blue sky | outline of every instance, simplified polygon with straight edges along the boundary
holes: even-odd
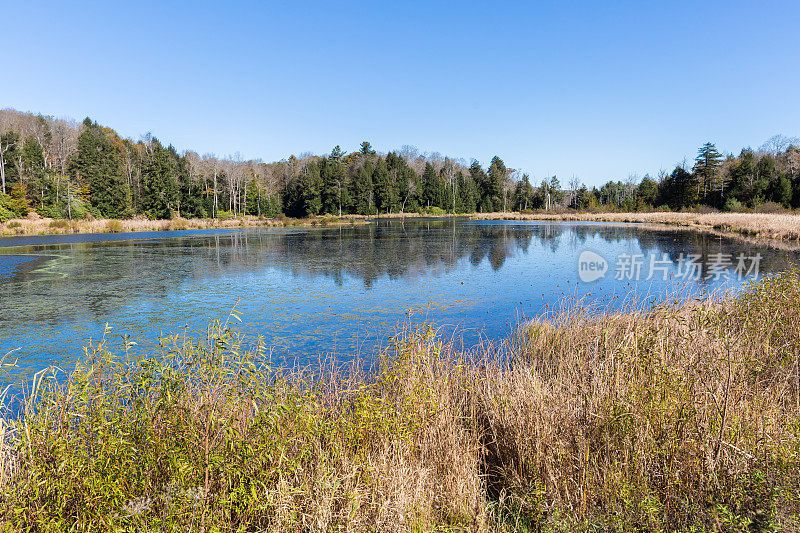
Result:
[[[774,134],[800,135],[800,2],[600,2],[349,2],[333,4],[290,2],[118,2],[12,2],[3,7],[3,61],[0,106],[81,120],[87,115],[133,139],[148,131],[181,149],[274,161],[301,152],[327,153],[336,143],[351,152],[366,138],[381,152],[407,145],[487,163],[494,154],[538,179],[556,173],[565,184],[573,174],[589,185],[672,167],[685,157],[693,158],[699,145],[709,139],[725,152],[758,145]]]

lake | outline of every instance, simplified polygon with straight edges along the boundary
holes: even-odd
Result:
[[[225,320],[234,305],[241,313],[240,329],[252,339],[262,335],[274,358],[302,363],[332,354],[336,357],[369,356],[404,325],[434,322],[442,335],[467,347],[505,340],[522,320],[549,315],[560,305],[578,302],[604,309],[618,310],[636,300],[641,306],[671,298],[737,288],[757,270],[761,275],[783,270],[799,258],[797,252],[769,248],[689,230],[657,230],[630,224],[415,219],[379,221],[364,225],[317,228],[279,228],[0,238],[0,353],[18,361],[18,367],[0,381],[18,383],[30,379],[33,372],[53,364],[68,371],[89,339],[99,339],[108,323],[110,345],[119,347],[125,334],[145,348],[162,334],[204,331],[213,319]]]

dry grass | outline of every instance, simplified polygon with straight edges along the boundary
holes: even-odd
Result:
[[[281,217],[272,219],[249,216],[226,219],[191,219],[177,218],[170,220],[129,219],[123,220],[110,219],[76,220],[71,221],[58,219],[42,218],[34,216],[26,219],[13,219],[0,224],[0,236],[43,235],[62,234],[104,233],[159,231],[261,227],[307,226],[362,223],[366,217],[351,215],[344,217],[313,217],[305,219],[296,219]]]
[[[768,239],[796,241],[800,240],[800,214],[731,213],[650,212],[632,213],[581,213],[577,212],[520,214],[522,213],[488,213],[471,215],[474,219],[489,220],[535,220],[558,221],[599,221],[606,222],[662,224],[699,229],[714,230],[721,232]]]
[[[426,329],[405,333],[380,359],[377,369],[366,371],[358,364],[285,373],[259,364],[259,349],[247,352],[226,324],[211,329],[206,340],[165,339],[163,352],[136,364],[114,355],[101,343],[64,383],[41,376],[23,419],[5,421],[0,517],[10,529],[52,531],[71,529],[217,531],[429,531],[635,530],[742,531],[800,528],[800,274],[792,272],[762,281],[740,297],[716,302],[690,303],[613,316],[588,316],[578,308],[551,321],[526,324],[504,352],[457,353]]]
[[[487,220],[597,221],[602,222],[644,223],[656,226],[661,225],[676,226],[776,241],[800,241],[800,214],[652,212],[630,213],[591,213],[569,212],[552,213],[542,212],[525,214],[514,212],[493,213],[476,213],[468,216],[474,219]],[[27,219],[13,219],[0,224],[0,236],[119,232],[154,231],[282,226],[308,226],[363,223],[376,219],[425,218],[430,215],[414,213],[392,213],[373,216],[354,215],[309,217],[304,219],[294,219],[282,216],[277,218],[261,218],[250,216],[226,219],[196,219],[150,220],[144,219],[114,220],[103,219],[70,221],[41,218],[34,215]],[[448,217],[455,215],[442,215]]]

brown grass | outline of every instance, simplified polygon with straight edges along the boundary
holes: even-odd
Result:
[[[9,527],[42,531],[66,529],[308,531],[509,531],[798,530],[800,518],[800,274],[792,272],[762,281],[739,298],[661,306],[647,311],[594,317],[577,308],[553,320],[525,325],[505,349],[464,353],[438,341],[430,328],[405,333],[380,359],[379,368],[366,372],[359,364],[286,372],[259,365],[258,350],[248,353],[226,325],[212,329],[207,340],[166,339],[163,352],[134,365],[96,345],[65,383],[41,378],[23,420],[4,421],[6,445],[0,470],[0,517]]]
[[[170,220],[127,219],[123,220],[109,219],[79,220],[68,221],[34,217],[23,219],[13,219],[0,224],[0,236],[101,233],[103,233],[213,229],[257,227],[311,226],[321,224],[327,225],[359,223],[364,221],[366,217],[353,215],[340,218],[334,217],[312,217],[305,219],[293,219],[284,217],[272,219],[268,219],[249,216],[226,219],[191,219],[177,218]]]
[[[800,240],[800,214],[731,213],[650,212],[632,213],[583,213],[575,212],[522,214],[514,212],[512,213],[480,213],[471,215],[472,218],[484,220],[534,220],[557,221],[597,221],[607,222],[661,224],[685,227],[694,229],[715,230],[720,232],[768,239],[796,241]]]
[[[524,214],[516,212],[476,213],[467,216],[474,219],[487,220],[594,221],[598,222],[643,223],[655,226],[676,226],[725,234],[777,241],[800,242],[800,214],[652,212],[630,213],[583,213],[570,211],[555,213],[541,212]],[[13,219],[0,224],[0,236],[21,235],[34,235],[108,232],[110,226],[121,232],[154,231],[282,226],[309,226],[362,223],[377,219],[424,218],[429,215],[414,213],[392,213],[373,216],[354,215],[309,217],[304,219],[292,219],[283,216],[271,219],[248,216],[229,219],[186,219],[160,220],[132,219],[116,221],[105,219],[66,221],[32,216],[26,219]],[[448,217],[465,215],[443,215]]]

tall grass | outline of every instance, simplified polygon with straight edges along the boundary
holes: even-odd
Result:
[[[201,218],[193,219],[175,218],[171,220],[125,219],[121,220],[111,219],[75,220],[69,221],[46,218],[33,218],[12,220],[4,224],[0,222],[0,237],[8,235],[28,235],[129,232],[236,228],[253,227],[267,227],[291,225],[330,225],[350,223],[364,223],[368,217],[357,215],[346,215],[340,220],[336,217],[312,217],[304,219],[261,218],[251,215],[234,217],[229,213],[220,213],[220,218]]]
[[[462,353],[439,341],[429,327],[403,333],[381,356],[375,366],[323,364],[313,370],[288,371],[263,365],[259,346],[249,350],[227,324],[214,325],[202,339],[165,338],[160,352],[136,361],[112,352],[104,342],[87,349],[86,357],[64,381],[39,374],[22,417],[6,421],[0,493],[0,519],[12,530],[329,531],[339,529],[356,531],[707,530],[738,531],[800,528],[800,274],[792,272],[753,284],[742,296],[714,302],[665,305],[644,312],[594,317],[577,310],[521,327],[509,353]]]
[[[555,213],[542,211],[535,213],[478,213],[469,216],[478,219],[494,220],[503,219],[567,221],[585,221],[628,222],[671,225],[699,229],[713,230],[719,232],[760,238],[794,242],[800,240],[800,214],[750,213],[709,213],[687,212],[607,212],[595,213],[567,212]]]

